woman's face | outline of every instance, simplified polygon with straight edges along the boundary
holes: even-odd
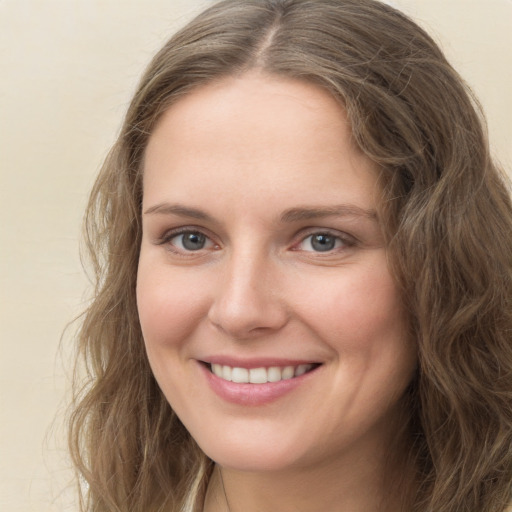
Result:
[[[416,359],[414,345],[408,340],[398,291],[388,269],[378,213],[380,193],[375,166],[354,146],[344,110],[328,93],[314,85],[253,73],[206,86],[180,100],[166,112],[149,140],[144,166],[143,236],[138,273],[137,296],[140,319],[151,368],[169,403],[206,454],[222,465],[241,470],[259,471],[303,467],[354,455],[356,460],[387,442],[400,399],[413,374]]]

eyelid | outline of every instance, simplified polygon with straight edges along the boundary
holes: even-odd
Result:
[[[358,239],[344,231],[316,226],[303,229],[295,236],[290,249],[293,251],[301,251],[307,253],[313,253],[326,256],[331,255],[336,252],[345,250],[358,244]],[[194,225],[187,225],[169,229],[161,236],[156,239],[154,243],[157,245],[164,245],[168,244],[173,252],[177,254],[197,255],[202,254],[206,251],[219,248],[221,244],[213,234],[206,228]],[[183,251],[169,243],[173,238],[181,234],[193,232],[199,233],[205,236],[213,245],[212,247],[195,251]],[[316,234],[322,234],[332,236],[341,240],[344,247],[334,248],[324,253],[320,251],[310,251],[304,250],[299,247],[307,238]]]
[[[357,245],[358,241],[355,237],[345,232],[329,228],[313,227],[301,231],[297,236],[295,241],[292,246],[292,250],[310,253],[315,253],[321,255],[322,251],[308,251],[300,248],[299,246],[308,238],[314,235],[328,235],[341,240],[344,246],[341,248],[336,248],[339,250],[343,250]],[[335,247],[334,249],[322,253],[326,256],[337,251]]]
[[[155,241],[156,245],[164,245],[168,244],[173,238],[186,233],[199,233],[206,237],[213,245],[214,248],[218,248],[219,244],[215,239],[215,238],[209,231],[204,228],[198,226],[190,225],[185,226],[181,226],[167,230],[167,231]],[[182,253],[182,251],[175,246],[172,246],[174,251],[178,253]],[[196,252],[199,253],[203,251],[203,249],[195,251],[185,251],[188,253],[192,253]]]

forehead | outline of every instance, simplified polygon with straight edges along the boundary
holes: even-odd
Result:
[[[144,171],[144,202],[150,194],[152,202],[162,199],[165,193],[173,195],[179,191],[190,197],[202,190],[219,195],[215,200],[229,199],[234,185],[238,185],[237,195],[266,198],[272,195],[308,200],[316,193],[316,202],[337,203],[348,193],[365,208],[374,207],[376,188],[376,168],[353,142],[349,123],[342,105],[326,91],[315,85],[305,82],[253,73],[239,77],[231,77],[198,89],[180,100],[165,113],[150,138],[146,152]]]

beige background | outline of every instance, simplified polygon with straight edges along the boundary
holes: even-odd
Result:
[[[142,67],[173,30],[180,25],[209,0],[0,0],[0,206],[1,210],[0,325],[0,510],[8,512],[38,512],[76,510],[71,493],[65,490],[70,478],[64,449],[65,435],[60,419],[64,405],[72,329],[63,337],[62,352],[58,344],[65,325],[83,308],[88,286],[79,263],[78,244],[81,218],[88,190],[116,132]],[[512,162],[512,0],[397,0],[390,2],[411,14],[439,40],[451,59],[479,95],[488,115],[493,150],[510,171]]]

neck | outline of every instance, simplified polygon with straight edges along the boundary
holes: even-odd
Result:
[[[344,451],[318,458],[303,460],[280,470],[242,470],[216,465],[212,474],[205,499],[203,512],[260,512],[264,510],[278,510],[282,512],[377,512],[399,512],[410,509],[417,483],[416,463],[411,454],[409,423],[404,415],[399,412],[393,421],[374,426],[375,432],[369,431]]]
[[[373,458],[342,464],[338,461],[328,461],[325,465],[284,471],[258,472],[243,472],[215,466],[205,500],[204,512],[260,512],[264,510],[278,510],[282,512],[316,512],[320,509],[324,512],[396,512],[403,510],[399,493],[393,491],[392,482],[397,482],[397,476],[405,474],[403,465],[399,469],[383,463],[380,456]]]

